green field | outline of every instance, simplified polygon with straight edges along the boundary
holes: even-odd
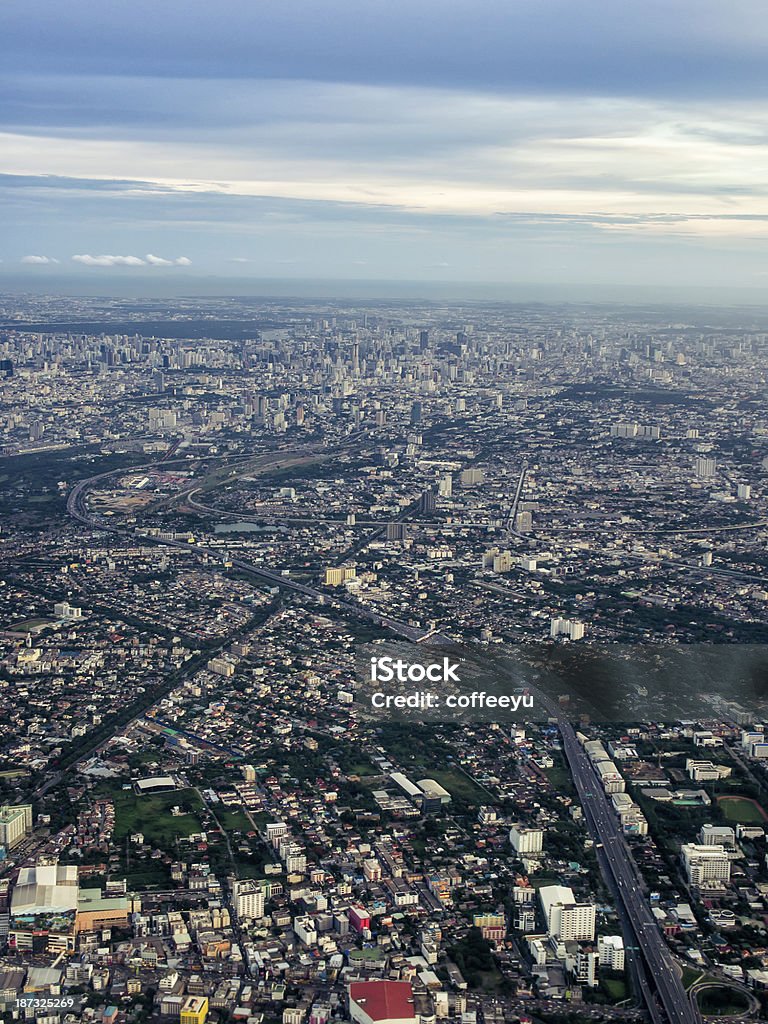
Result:
[[[242,811],[229,809],[225,810],[221,810],[217,807],[214,814],[224,830],[228,832],[239,831],[245,833],[253,831],[253,827],[250,821]]]
[[[726,796],[716,798],[726,820],[740,824],[761,824],[768,821],[768,816],[757,802],[747,798]]]
[[[35,629],[52,625],[56,620],[41,618],[33,618],[20,621],[9,626],[8,629],[12,632],[28,632]]]
[[[682,983],[685,989],[687,990],[695,983],[704,977],[704,972],[700,970],[686,966],[682,970]]]
[[[627,998],[627,989],[626,984],[623,980],[617,979],[604,979],[602,983],[608,995],[613,1002],[619,1002]]]
[[[488,802],[489,796],[465,774],[457,769],[428,769],[422,777],[433,779],[446,789],[455,799],[461,799],[471,804],[483,805]]]
[[[708,1016],[742,1016],[747,1010],[749,1005],[747,999],[740,993],[728,987],[723,987],[715,989],[708,989],[696,994],[697,1001],[703,1015]]]
[[[346,766],[346,770],[348,774],[355,774],[362,777],[369,776],[377,776],[381,774],[380,769],[370,761],[365,761],[359,760],[351,763]]]
[[[172,846],[177,838],[185,838],[192,833],[201,831],[202,827],[197,814],[202,808],[202,804],[195,790],[183,790],[167,793],[139,796],[132,792],[122,791],[113,794],[115,806],[115,840],[119,841],[132,833],[142,832],[147,843],[163,848]],[[175,805],[192,807],[195,812],[173,817],[170,812]]]

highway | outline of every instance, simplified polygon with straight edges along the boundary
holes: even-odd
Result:
[[[528,470],[528,461],[523,463],[518,480],[514,497],[507,517],[506,528],[511,535],[527,539],[527,536],[518,532],[515,527],[518,509],[524,486]]]
[[[411,642],[417,643],[429,636],[430,643],[438,645],[451,643],[450,639],[439,634],[431,633],[361,605],[333,597],[317,588],[291,579],[280,572],[257,565],[241,558],[232,558],[231,563],[235,568],[269,582],[276,586],[293,591],[355,617],[366,619]],[[183,541],[167,540],[138,534],[132,529],[115,525],[105,519],[91,514],[87,509],[85,498],[88,488],[93,484],[124,470],[101,474],[78,483],[68,495],[67,510],[69,515],[91,529],[107,531],[134,538],[139,535],[143,543],[150,543],[209,554],[220,563],[223,551],[197,544],[193,545]]]
[[[601,870],[616,899],[625,922],[629,924],[645,969],[641,976],[641,989],[653,1024],[700,1024],[700,1015],[687,996],[671,953],[650,910],[640,875],[626,843],[612,806],[571,724],[554,703],[537,689],[530,687],[535,699],[557,723],[562,737],[563,748],[585,816],[588,827],[599,846],[597,852]]]

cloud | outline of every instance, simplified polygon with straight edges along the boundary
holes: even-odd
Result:
[[[192,261],[186,257],[181,257],[171,260],[148,253],[144,258],[128,255],[115,255],[103,254],[99,255],[83,254],[72,255],[72,261],[88,267],[119,267],[124,266],[128,267],[151,266],[157,267],[190,266]]]
[[[96,256],[88,254],[77,254],[72,256],[72,261],[89,267],[142,266],[146,265],[144,260],[138,257],[133,256],[111,255],[102,255]]]
[[[21,260],[22,263],[28,265],[43,265],[54,264],[59,262],[57,259],[42,255],[25,255]]]
[[[146,263],[152,266],[164,267],[173,266],[191,266],[191,260],[186,257],[179,257],[175,259],[168,259],[151,254],[145,256]]]

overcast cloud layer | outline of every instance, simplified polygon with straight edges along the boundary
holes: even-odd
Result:
[[[67,273],[87,281],[149,272],[175,281],[201,274],[224,276],[608,284],[761,288],[768,279],[768,10],[760,0],[617,4],[604,0],[513,2],[293,0],[226,0],[218,8],[195,1],[105,3],[7,0],[0,8],[0,255],[3,270],[36,279]]]

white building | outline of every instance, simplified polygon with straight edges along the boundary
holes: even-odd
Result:
[[[516,853],[521,854],[536,854],[542,852],[543,846],[543,830],[536,828],[529,828],[515,823],[511,828],[509,834],[509,839],[512,846]]]
[[[593,904],[580,904],[576,902],[573,892],[568,886],[552,885],[539,888],[539,895],[547,924],[548,932],[551,937],[568,941],[591,941],[595,938],[596,908]]]
[[[581,984],[585,984],[590,987],[595,987],[598,983],[597,974],[597,970],[599,958],[597,953],[593,951],[579,949],[576,955],[575,970],[574,972],[577,979]]]
[[[233,889],[233,897],[236,914],[239,921],[252,920],[259,920],[264,916],[265,902],[264,889],[253,879],[235,881]]]
[[[82,617],[82,608],[70,605],[67,601],[54,603],[54,615],[60,619],[78,619]]]
[[[724,883],[730,881],[731,866],[728,854],[724,846],[720,845],[684,844],[681,848],[682,857],[688,880],[691,885],[706,886],[711,883]]]
[[[294,918],[293,927],[294,932],[299,940],[306,946],[313,946],[317,944],[318,934],[315,920],[309,916],[303,916]]]
[[[716,459],[704,457],[699,457],[694,460],[693,466],[696,477],[703,479],[710,479],[716,475]]]
[[[716,764],[711,761],[707,761],[694,759],[686,759],[686,769],[690,778],[694,781],[715,781],[726,778],[731,775],[732,769],[724,765]]]
[[[578,640],[583,638],[585,629],[584,624],[576,620],[571,620],[560,617],[554,617],[550,619],[550,637],[555,638],[560,636],[564,636],[573,641]]]
[[[698,837],[700,844],[706,846],[721,845],[728,850],[735,850],[736,846],[736,841],[734,829],[726,826],[718,826],[711,824],[703,824]]]
[[[0,845],[8,851],[14,848],[32,828],[32,805],[3,805],[0,809]]]
[[[599,965],[615,971],[623,971],[625,963],[625,954],[623,938],[619,935],[614,935],[610,936],[599,936],[597,945]]]

